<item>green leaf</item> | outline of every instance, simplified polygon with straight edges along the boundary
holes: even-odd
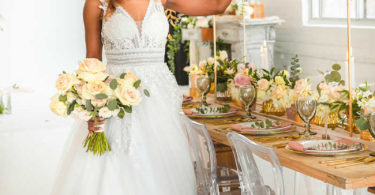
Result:
[[[94,109],[92,104],[91,101],[92,100],[86,100],[86,110],[90,112],[94,110],[92,109]]]
[[[98,94],[94,97],[97,99],[101,99],[99,100],[104,99],[108,98],[108,96],[106,94],[102,93]]]
[[[367,130],[369,127],[368,123],[365,119],[361,118],[360,118],[356,120],[355,121],[355,122],[357,126],[360,130]]]
[[[269,119],[266,119],[265,124],[266,122],[266,127],[267,129],[273,126],[272,120],[271,122]]]
[[[337,71],[341,70],[341,66],[338,64],[333,64],[332,67],[333,70]]]
[[[263,121],[258,125],[262,128],[264,128],[264,122]]]
[[[113,79],[110,83],[110,85],[109,85],[112,90],[115,90],[117,88],[118,84],[117,80],[115,79]]]
[[[63,102],[67,101],[67,95],[60,95],[58,99],[59,99],[59,101]]]
[[[122,73],[120,76],[121,80],[122,78],[123,80],[126,75],[126,73]]]
[[[148,97],[150,97],[150,92],[146,89],[144,89],[144,94]]]
[[[75,100],[68,106],[67,115],[70,115],[71,113],[74,109],[76,102],[76,100]]]
[[[123,108],[124,108],[125,112],[130,113],[132,113],[132,106],[125,105]]]
[[[340,82],[341,81],[341,77],[340,73],[336,71],[332,71],[330,74],[331,78],[333,82]]]
[[[122,119],[124,118],[125,114],[124,109],[122,108],[120,108],[120,110],[117,116]]]
[[[138,89],[141,83],[141,80],[137,80],[133,85],[136,89]]]
[[[117,100],[114,99],[114,100],[109,101],[108,106],[107,106],[110,111],[114,111],[117,107]]]

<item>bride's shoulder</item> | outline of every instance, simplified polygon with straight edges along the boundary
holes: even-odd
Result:
[[[85,1],[84,10],[84,15],[93,16],[101,15],[102,13],[102,11],[105,5],[104,6],[105,1],[103,0],[87,0]]]

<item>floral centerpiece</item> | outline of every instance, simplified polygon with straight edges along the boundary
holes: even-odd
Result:
[[[79,68],[75,74],[69,74],[64,72],[60,74],[56,82],[56,87],[58,91],[51,99],[50,108],[52,112],[59,116],[65,117],[72,114],[75,117],[84,121],[91,121],[100,129],[94,132],[90,131],[84,142],[84,147],[94,154],[102,155],[107,151],[111,151],[111,148],[106,138],[103,125],[98,125],[98,120],[105,120],[114,117],[124,118],[127,113],[132,113],[132,107],[138,105],[142,100],[142,96],[140,92],[141,82],[132,72],[123,73],[120,77],[114,77],[105,73],[106,67],[103,63],[96,59],[86,59],[79,63]],[[144,94],[149,97],[149,92],[144,88]]]
[[[353,129],[355,133],[361,133],[361,137],[365,136],[369,139],[370,138],[368,130],[369,129],[368,116],[371,113],[375,111],[375,97],[374,93],[366,83],[360,85],[353,91],[352,112],[354,127]],[[331,109],[337,112],[337,113],[340,118],[343,125],[346,123],[348,118],[347,115],[349,112],[349,93],[347,89],[340,91],[341,96],[340,100],[336,101],[331,105]],[[343,116],[342,113],[346,113]]]
[[[252,85],[256,86],[256,81],[260,79],[259,78],[258,72],[256,68],[256,65],[252,63],[248,63],[244,64],[240,62],[237,66],[237,72],[232,83],[231,84],[231,94],[233,103],[238,106],[242,106],[242,102],[240,100],[240,87],[252,84]],[[253,111],[256,107],[256,104],[254,104]]]
[[[341,91],[345,90],[345,81],[341,79],[340,73],[338,72],[342,67],[338,64],[333,64],[332,67],[332,71],[325,73],[321,73],[324,74],[324,81],[320,82],[317,87],[318,95],[319,93],[318,104],[316,114],[312,122],[317,125],[323,126],[327,123],[328,127],[333,127],[337,126],[340,122],[340,118],[336,111],[329,108],[335,102],[341,100],[341,95],[342,97]]]
[[[263,104],[263,112],[276,115],[284,115],[287,108],[292,105],[292,99],[290,95],[292,90],[290,86],[291,82],[288,80],[289,75],[288,71],[284,70],[279,71],[274,74],[275,70],[273,67],[270,71],[263,69],[263,74],[257,82],[258,89],[257,98],[257,104]]]

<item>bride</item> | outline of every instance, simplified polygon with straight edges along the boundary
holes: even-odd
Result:
[[[91,122],[86,123],[77,121],[66,146],[60,171],[55,181],[51,194],[78,195],[191,195],[196,194],[194,169],[189,154],[189,147],[179,119],[179,114],[182,96],[179,92],[175,79],[164,63],[164,54],[168,31],[168,22],[164,12],[165,7],[189,15],[210,15],[223,12],[231,0],[86,0],[84,12],[87,58],[93,58],[102,59],[102,47],[106,53],[107,73],[118,76],[122,73],[130,71],[135,73],[142,81],[142,86],[150,91],[151,97],[145,98],[140,105],[134,108],[133,113],[128,115],[123,119],[111,119],[105,123],[105,131],[112,150],[101,156],[95,156],[91,153],[86,152],[82,146],[82,142],[87,134],[87,129],[94,132],[98,128]]]

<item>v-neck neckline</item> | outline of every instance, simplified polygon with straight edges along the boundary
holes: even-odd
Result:
[[[143,20],[137,21],[133,18],[123,6],[119,5],[116,7],[123,11],[123,14],[124,12],[126,16],[127,15],[135,26],[137,30],[139,37],[141,37],[143,33],[143,30],[144,22],[147,18],[149,14],[151,6],[151,5],[154,0],[149,0],[149,1],[146,12],[143,18]],[[141,29],[138,29],[138,27],[137,22],[141,22]]]

